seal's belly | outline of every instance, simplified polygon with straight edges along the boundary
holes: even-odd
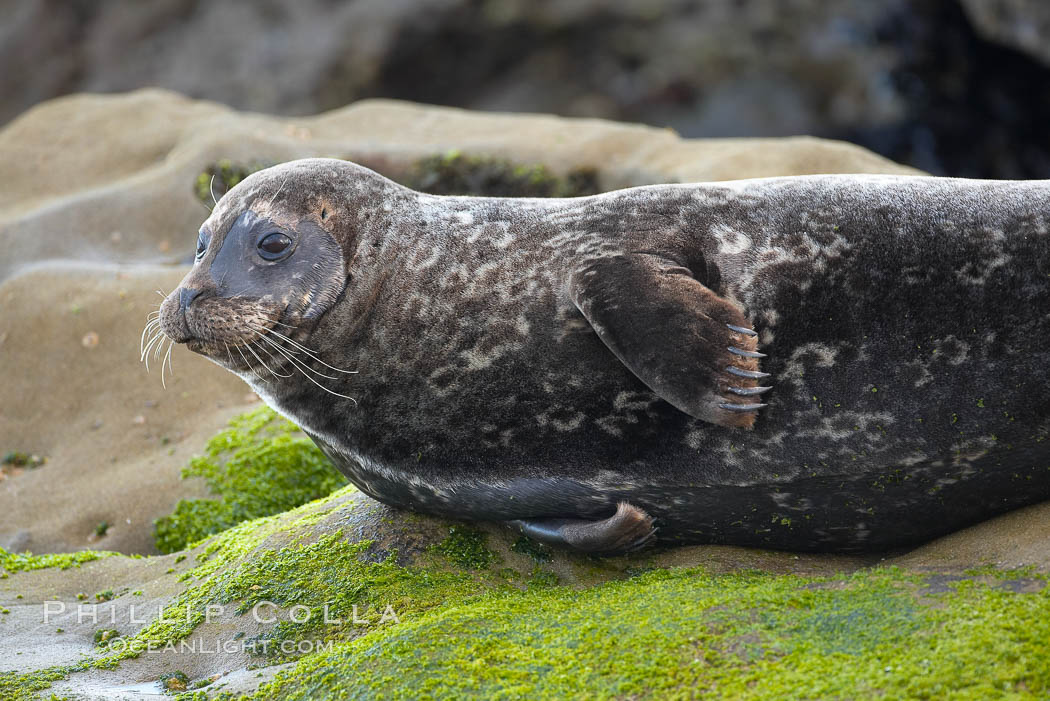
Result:
[[[845,475],[799,477],[745,485],[661,483],[642,485],[587,483],[565,478],[519,479],[497,482],[474,480],[442,485],[428,484],[408,472],[364,466],[336,455],[336,465],[361,490],[385,504],[450,518],[502,521],[523,518],[561,517],[604,518],[623,500],[654,516],[660,541],[671,543],[714,543],[796,550],[851,552],[880,551],[919,543],[1050,496],[1050,448],[1045,441],[1022,451],[998,450],[964,459],[959,456],[917,464],[880,466],[873,464]]]

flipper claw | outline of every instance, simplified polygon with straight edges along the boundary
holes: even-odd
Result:
[[[772,387],[764,386],[759,387],[742,388],[738,387],[728,387],[729,391],[740,396],[749,396],[760,395],[772,389]]]
[[[724,410],[732,412],[747,412],[756,411],[769,405],[765,403],[743,404],[721,403],[717,406]]]
[[[657,535],[659,531],[658,527],[654,526],[650,532],[642,538],[637,541],[632,545],[627,547],[624,551],[624,553],[632,553],[644,549],[657,541]]]
[[[766,372],[745,370],[734,366],[730,366],[726,368],[727,372],[733,375],[749,379],[763,379],[771,376],[770,373],[764,373]]]
[[[744,357],[751,358],[762,358],[767,357],[766,354],[755,351],[750,351],[739,349],[731,346],[726,349],[731,353]]]
[[[725,324],[729,329],[735,332],[743,334],[749,336],[758,336],[757,332],[751,329],[744,327],[734,325],[730,324]]]

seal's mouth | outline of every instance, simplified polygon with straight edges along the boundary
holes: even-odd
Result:
[[[334,390],[332,385],[341,386],[358,371],[337,367],[322,359],[318,350],[306,345],[317,319],[308,319],[290,309],[288,305],[243,297],[225,297],[205,295],[179,288],[166,297],[155,319],[148,322],[143,338],[152,330],[156,333],[144,346],[143,358],[158,337],[169,340],[168,355],[172,346],[180,344],[253,383],[252,377],[265,384],[299,375],[329,394],[356,402],[353,397]]]
[[[269,343],[266,339],[280,326],[292,330],[291,320],[286,319],[286,306],[266,301],[241,297],[228,298],[200,293],[180,287],[166,297],[159,311],[159,330],[174,343],[186,345],[188,349],[234,370],[251,364],[248,360],[239,360],[250,346]]]

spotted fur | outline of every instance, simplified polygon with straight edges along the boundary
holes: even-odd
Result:
[[[576,199],[521,199],[429,196],[406,189],[366,169],[341,161],[312,159],[261,171],[231,190],[206,223],[216,249],[236,218],[248,210],[293,228],[308,220],[332,237],[341,252],[339,275],[318,283],[341,288],[338,298],[299,326],[297,338],[330,364],[360,370],[332,385],[356,404],[294,379],[256,378],[235,367],[271,405],[300,423],[351,480],[376,499],[435,514],[474,519],[609,518],[624,501],[655,517],[664,541],[736,543],[791,549],[866,551],[921,541],[1014,507],[1050,497],[1050,392],[1046,369],[1050,363],[1050,182],[977,181],[921,177],[830,175],[636,188]],[[751,343],[772,388],[748,431],[713,410],[725,390],[726,343]],[[663,297],[650,284],[664,274],[685,276]],[[757,337],[715,333],[727,323],[756,330]],[[631,262],[640,256],[660,270],[640,274]]]

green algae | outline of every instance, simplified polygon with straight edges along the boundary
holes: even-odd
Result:
[[[93,641],[98,647],[108,647],[111,642],[119,638],[120,638],[120,632],[115,629],[99,629],[94,632]]]
[[[274,164],[272,163],[236,164],[227,159],[223,159],[206,167],[197,177],[194,182],[194,193],[199,200],[209,207],[229,190],[253,172]]]
[[[118,553],[105,551],[82,551],[71,553],[34,555],[28,552],[22,553],[12,553],[0,548],[0,571],[11,574],[24,571],[51,568],[67,569],[80,566],[81,564],[102,558],[118,555]]]
[[[129,638],[128,655],[149,646],[165,645],[183,639],[205,620],[207,605],[233,605],[237,615],[244,615],[262,603],[280,610],[300,606],[303,622],[282,618],[266,636],[273,642],[314,638],[341,639],[357,636],[365,619],[376,624],[389,605],[399,619],[410,619],[442,603],[464,599],[488,588],[507,587],[498,578],[441,566],[405,567],[398,565],[396,551],[377,558],[370,541],[351,542],[338,530],[318,533],[317,523],[332,511],[328,500],[319,500],[278,515],[253,520],[224,531],[196,548],[197,565],[179,576],[191,585],[168,604],[163,615]],[[332,500],[356,490],[351,486],[332,496]]]
[[[428,194],[523,197],[576,197],[600,193],[597,170],[592,168],[577,168],[560,177],[541,164],[526,164],[488,155],[471,155],[455,150],[418,159],[402,172],[385,174],[405,186]],[[208,207],[230,189],[253,172],[277,164],[270,162],[237,163],[224,159],[206,167],[195,179],[193,189],[197,198]]]
[[[526,587],[472,557],[449,557],[439,546],[454,544],[453,553],[477,555],[487,540],[460,525],[415,565],[399,566],[396,554],[375,550],[372,542],[347,540],[338,528],[324,526],[346,489],[330,498],[242,524],[211,538],[190,553],[195,566],[181,575],[190,586],[164,609],[181,614],[153,621],[115,650],[80,665],[26,675],[0,674],[0,698],[27,698],[58,678],[89,667],[112,667],[144,649],[183,639],[204,621],[208,604],[231,604],[241,616],[267,601],[279,615],[275,625],[252,643],[264,664],[298,658],[298,663],[247,698],[255,699],[492,697],[497,698],[854,698],[858,697],[929,698],[1041,697],[1050,692],[1050,656],[1045,655],[1045,640],[1050,639],[1050,592],[1045,578],[1026,570],[1015,573],[983,568],[978,572],[992,584],[956,574],[929,587],[934,577],[881,568],[838,577],[808,577],[750,572],[712,575],[699,568],[651,569],[642,560],[629,578],[584,588],[558,586],[552,573],[537,569]],[[1000,581],[1038,580],[1040,590],[1024,592],[994,585]],[[302,656],[300,647],[282,648],[282,642],[331,641]],[[388,606],[396,612],[394,620],[380,620]]]
[[[517,538],[510,546],[510,550],[519,554],[525,555],[538,562],[550,562],[553,558],[553,552],[549,547],[537,541],[522,535]]]
[[[238,614],[258,609],[266,614],[272,605],[290,610],[291,616],[286,620],[278,620],[270,631],[256,641],[256,650],[281,659],[287,650],[295,648],[282,643],[309,640],[336,640],[353,638],[374,626],[399,622],[404,618],[410,619],[440,604],[472,595],[479,586],[478,581],[465,573],[448,570],[398,566],[395,552],[377,561],[369,558],[371,541],[348,542],[338,530],[311,543],[292,545],[271,553],[268,557],[243,563],[234,577],[224,577],[214,594],[215,601],[223,604],[236,602]]]
[[[0,464],[15,467],[22,467],[35,468],[43,465],[47,462],[47,458],[34,454],[29,454],[17,451],[13,451],[5,454],[0,460]]]
[[[278,416],[270,408],[263,407],[231,419],[229,427],[208,441],[205,455],[193,458],[182,473],[183,478],[202,477],[218,499],[182,499],[171,514],[154,522],[154,538],[159,551],[169,553],[184,549],[192,543],[248,520],[281,512],[326,495],[347,483],[309,438],[290,422]]]
[[[69,668],[59,667],[26,673],[12,672],[0,672],[0,699],[7,701],[21,701],[36,698],[38,692],[45,690],[54,682],[65,678],[69,672]]]
[[[920,578],[889,569],[830,579],[751,573],[711,576],[698,569],[656,571],[583,590],[556,587],[523,593],[497,594],[465,604],[444,607],[418,619],[366,635],[327,652],[304,657],[293,670],[280,674],[251,699],[492,697],[497,698],[809,698],[983,698],[1005,694],[1043,696],[1050,688],[1050,659],[1044,648],[1050,629],[1050,595],[1013,594],[966,580],[940,595],[919,597]]]
[[[478,570],[487,568],[497,560],[497,556],[486,546],[487,534],[475,528],[461,524],[456,524],[449,527],[449,535],[441,542],[434,546],[434,551],[442,555],[459,567]]]
[[[518,197],[570,197],[590,195],[599,193],[597,173],[594,169],[575,169],[563,177],[558,177],[541,164],[518,164],[506,159],[484,155],[466,155],[457,150],[422,158],[416,162],[405,175],[397,179],[401,184],[421,192],[443,195],[472,195]]]

